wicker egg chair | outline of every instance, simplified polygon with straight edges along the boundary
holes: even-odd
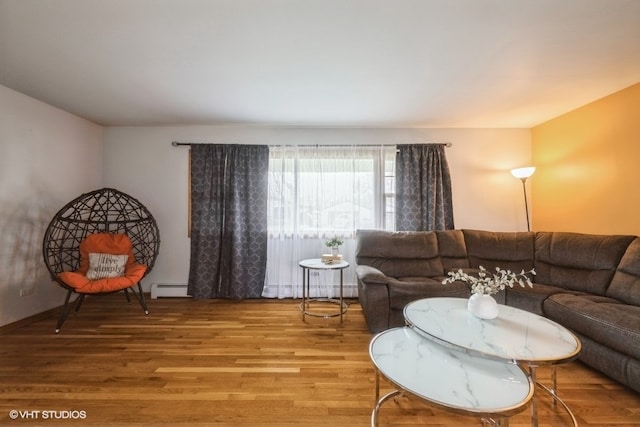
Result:
[[[74,304],[77,312],[87,295],[98,295],[121,291],[125,293],[126,298],[130,303],[129,290],[133,293],[147,315],[148,309],[141,286],[141,279],[151,271],[157,258],[160,241],[158,228],[154,218],[145,206],[136,199],[115,189],[105,188],[84,194],[65,205],[52,219],[45,232],[43,242],[43,251],[44,261],[53,281],[68,290],[55,332],[59,332],[70,311],[70,300],[73,293],[79,294]],[[65,281],[63,277],[71,272],[80,271],[82,261],[81,246],[89,236],[100,234],[110,235],[125,235],[130,242],[129,252],[135,258],[134,262],[147,268],[136,277],[137,282],[127,284],[118,289],[96,289],[80,288]]]

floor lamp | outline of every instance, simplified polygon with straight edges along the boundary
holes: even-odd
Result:
[[[529,212],[527,199],[526,188],[525,184],[527,179],[532,176],[536,169],[535,167],[521,167],[523,168],[512,169],[511,174],[515,177],[521,180],[523,186],[523,190],[525,205],[525,210],[527,222],[527,231],[531,231],[530,229]]]

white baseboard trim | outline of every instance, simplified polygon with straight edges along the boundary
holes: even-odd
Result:
[[[153,283],[151,286],[151,299],[156,299],[160,297],[190,297],[187,293],[187,284],[175,283]]]

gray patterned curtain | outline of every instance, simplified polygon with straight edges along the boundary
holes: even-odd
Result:
[[[396,230],[411,231],[445,230],[454,228],[452,200],[451,180],[445,153],[445,146],[441,144],[416,144],[414,145],[397,145],[398,151],[396,158]]]
[[[260,298],[264,286],[267,254],[267,208],[268,146],[193,144],[191,150],[191,253],[188,292],[193,298],[218,298],[233,299]]]

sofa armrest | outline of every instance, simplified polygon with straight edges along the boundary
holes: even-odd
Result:
[[[390,310],[390,302],[388,285],[391,279],[379,270],[373,267],[365,265],[358,265],[355,270],[357,278],[358,294],[359,301],[368,327],[371,333],[377,333],[389,328]]]
[[[373,267],[365,265],[358,265],[355,271],[357,276],[359,280],[368,284],[389,284],[389,277],[387,276],[379,270]]]

